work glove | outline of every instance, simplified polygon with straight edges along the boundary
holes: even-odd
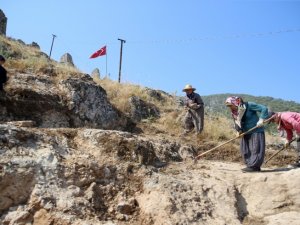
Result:
[[[286,139],[284,143],[284,147],[286,148],[290,146],[290,141]]]
[[[260,127],[263,126],[264,119],[260,118],[257,123],[256,126]]]

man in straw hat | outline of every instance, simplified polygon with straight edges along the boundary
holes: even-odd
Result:
[[[185,129],[184,134],[186,134],[190,132],[194,129],[195,129],[196,134],[200,134],[202,132],[204,125],[204,104],[202,99],[199,94],[198,94],[193,91],[197,90],[191,86],[193,85],[188,84],[184,87],[183,92],[186,92],[185,105],[186,113],[184,117],[184,127]]]

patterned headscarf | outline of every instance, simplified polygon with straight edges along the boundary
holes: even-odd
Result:
[[[234,105],[238,107],[241,103],[242,105],[242,99],[240,97],[236,96],[230,96],[232,97],[228,97],[225,102],[226,105]]]
[[[240,107],[243,103],[243,101],[241,97],[235,96],[230,96],[232,97],[228,97],[225,101],[225,103],[228,107],[229,105],[233,105],[239,108],[236,110],[231,109],[232,116],[236,119],[238,117],[239,113],[239,109]]]

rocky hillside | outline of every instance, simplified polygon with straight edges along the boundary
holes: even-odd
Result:
[[[240,173],[241,164],[202,159],[195,163],[192,159],[196,149],[191,146],[184,145],[161,138],[154,139],[120,131],[93,129],[50,128],[19,128],[12,125],[1,125],[1,155],[0,210],[2,224],[79,224],[176,224],[286,224],[298,224],[299,220],[300,197],[298,188],[300,173],[298,169],[284,168],[265,168],[263,173],[249,174]]]
[[[86,75],[76,78],[70,77],[64,80],[58,81],[53,78],[51,73],[38,76],[32,73],[24,73],[14,72],[11,76],[6,88],[7,94],[0,99],[1,108],[0,117],[1,121],[26,120],[33,120],[38,127],[88,127],[108,129],[115,129],[124,130],[132,128],[133,122],[109,103],[104,89],[94,83],[90,77]]]
[[[9,72],[9,81],[5,87],[6,94],[0,96],[0,224],[9,225],[97,225],[130,224],[134,225],[189,224],[300,224],[300,191],[299,187],[300,170],[288,166],[295,158],[295,153],[291,150],[285,151],[263,168],[263,173],[241,173],[242,164],[238,149],[238,142],[233,142],[195,162],[195,156],[231,138],[233,134],[230,128],[230,123],[226,118],[210,114],[206,116],[205,131],[197,138],[193,134],[181,138],[180,118],[183,112],[175,97],[164,92],[126,84],[121,84],[105,79],[94,79],[74,68],[48,60],[44,54],[32,46],[26,46],[19,41],[9,40],[1,36],[1,53],[8,58],[6,66]],[[274,153],[273,145],[269,145],[267,157]]]

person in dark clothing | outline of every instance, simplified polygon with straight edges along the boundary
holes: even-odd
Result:
[[[0,56],[0,92],[4,92],[3,85],[7,80],[7,72],[5,68],[4,69],[3,64],[5,63],[5,59],[1,54]]]
[[[4,88],[3,90],[3,85],[7,80],[7,73],[6,69],[2,66],[5,62],[5,58],[1,55],[0,56],[0,95],[4,94],[5,96]],[[0,165],[0,171],[4,168],[2,167],[4,166]]]
[[[235,128],[240,134],[245,132],[257,126],[257,128],[250,132],[244,135],[241,140],[240,147],[241,154],[247,167],[242,169],[243,172],[253,172],[260,171],[264,160],[265,152],[265,135],[263,126],[264,120],[268,119],[268,110],[266,106],[262,105],[252,102],[244,102],[241,97],[235,96],[231,96],[226,99],[225,104],[230,110],[235,124]]]
[[[183,92],[186,92],[185,106],[186,112],[184,119],[184,125],[185,131],[184,129],[184,134],[186,134],[193,130],[194,127],[196,134],[200,134],[202,132],[204,125],[204,104],[199,94],[194,92],[196,89],[192,87],[192,85],[187,84],[183,90]]]

